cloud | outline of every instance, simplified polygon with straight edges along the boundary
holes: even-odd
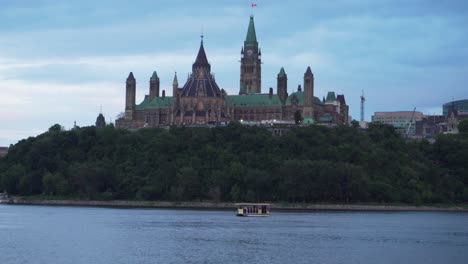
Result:
[[[154,1],[142,0],[137,4],[119,0],[107,1],[69,1],[40,0],[23,2],[13,1],[0,1],[0,16],[0,114],[1,129],[31,131],[44,130],[56,122],[70,127],[75,119],[81,125],[93,123],[102,103],[106,117],[113,117],[124,108],[125,80],[131,70],[137,78],[137,103],[148,93],[148,82],[153,70],[157,71],[167,95],[171,94],[174,71],[178,71],[179,85],[183,84],[197,53],[202,29],[205,36],[205,48],[218,84],[230,94],[237,94],[239,87],[239,68],[240,50],[245,36],[250,14],[249,2],[223,0],[194,2],[171,0]],[[315,75],[316,95],[321,98],[328,90],[345,94],[352,116],[359,117],[359,97],[363,89],[367,95],[366,118],[376,111],[412,110],[414,106],[429,113],[451,99],[468,98],[466,86],[468,73],[468,2],[453,0],[449,1],[405,0],[319,1],[299,0],[286,4],[280,1],[257,1],[258,6],[254,11],[257,36],[262,53],[262,84],[264,93],[270,87],[276,87],[276,76],[283,65],[289,78],[289,91],[295,90],[302,79],[306,67],[310,65]]]
[[[45,132],[47,130],[36,130],[26,129],[22,130],[14,129],[5,129],[1,128],[0,131],[0,146],[9,146],[9,144],[13,144],[19,141],[19,140],[27,138],[32,136],[36,136],[40,134]]]

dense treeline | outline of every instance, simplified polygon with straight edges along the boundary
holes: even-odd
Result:
[[[468,203],[468,136],[465,132],[458,135],[442,135],[432,144],[426,141],[405,141],[390,126],[372,125],[366,132],[354,127],[327,128],[318,126],[292,128],[285,136],[275,137],[264,127],[248,127],[233,123],[226,127],[206,128],[141,129],[135,132],[117,129],[111,126],[101,129],[86,127],[64,132],[58,124],[51,127],[48,132],[19,142],[11,147],[7,156],[0,160],[0,187],[11,194],[28,195],[42,194],[89,199],[199,200],[237,201],[337,202],[455,203]]]

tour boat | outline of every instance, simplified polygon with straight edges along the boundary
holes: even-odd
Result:
[[[270,214],[270,204],[262,203],[238,203],[237,205],[236,203],[237,211],[237,216],[244,216],[242,217],[249,216],[269,216]]]

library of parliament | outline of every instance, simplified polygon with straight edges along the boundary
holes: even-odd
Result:
[[[277,76],[276,94],[271,87],[267,93],[262,93],[261,80],[261,50],[257,41],[253,16],[250,16],[246,39],[240,53],[241,58],[239,94],[229,96],[224,89],[220,89],[212,73],[203,44],[203,36],[196,59],[192,66],[192,72],[188,77],[185,83],[181,88],[176,74],[173,79],[172,96],[166,96],[164,89],[160,94],[160,80],[155,70],[149,81],[149,93],[140,104],[136,104],[136,79],[131,71],[126,81],[126,95],[124,116],[116,120],[116,127],[134,129],[145,127],[215,125],[227,124],[231,121],[237,121],[252,124],[292,124],[300,119],[301,124],[323,124],[332,125],[348,123],[348,106],[345,101],[344,95],[337,95],[333,92],[329,92],[322,100],[314,96],[314,74],[309,66],[305,70],[303,84],[298,86],[296,91],[288,93],[288,79],[285,69],[281,68]]]

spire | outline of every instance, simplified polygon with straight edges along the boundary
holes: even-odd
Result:
[[[203,35],[201,35],[201,42],[198,54],[192,68],[194,72],[196,68],[208,68],[209,72],[210,70],[210,65],[208,62],[206,54],[204,49],[203,42]]]
[[[331,102],[336,101],[336,99],[335,92],[330,91],[327,93],[326,102]]]
[[[249,27],[248,25],[248,30],[245,42],[245,46],[255,46],[257,43],[255,28],[254,23],[254,17],[252,16],[250,16]]]
[[[176,71],[174,77],[173,81],[173,85],[179,86],[178,85],[177,73]]]
[[[278,78],[285,77],[286,75],[284,68],[282,67],[278,75]]]
[[[128,80],[135,80],[134,76],[132,72],[131,71],[127,79]]]
[[[159,78],[156,71],[154,71],[151,77],[151,80],[158,80]]]
[[[312,76],[313,74],[309,65],[304,75],[307,76]]]

